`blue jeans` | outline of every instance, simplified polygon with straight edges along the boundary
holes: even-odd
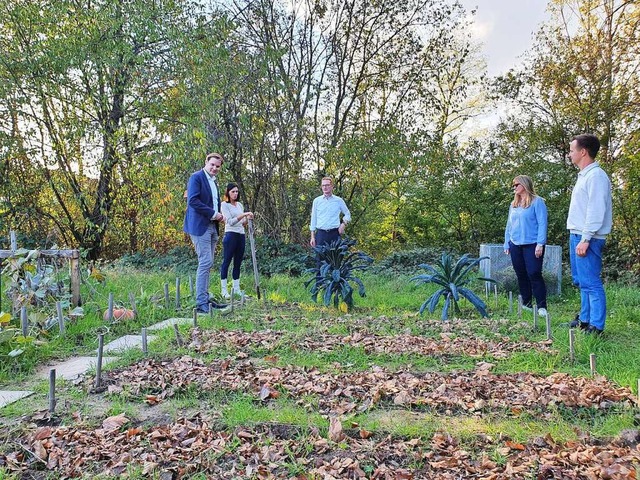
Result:
[[[543,270],[544,248],[543,253],[540,257],[535,257],[535,252],[536,244],[516,245],[509,241],[509,251],[515,273],[518,281],[519,291],[522,298],[523,305],[530,307],[532,306],[532,297],[535,297],[537,308],[547,308],[547,292],[542,273]]]
[[[223,262],[221,266],[220,273],[221,279],[224,280],[228,278],[228,269],[233,258],[233,262],[232,279],[237,280],[240,278],[241,263],[244,255],[246,243],[245,234],[234,232],[226,232],[223,241]]]
[[[575,250],[582,237],[578,234],[570,234],[570,259],[573,284],[580,288],[581,300],[581,308],[579,316],[581,322],[588,323],[599,330],[604,330],[606,314],[606,296],[601,278],[602,264],[602,253],[605,243],[604,239],[591,238],[585,257],[577,256]]]
[[[198,309],[205,311],[209,311],[209,294],[210,272],[214,262],[215,253],[215,249],[219,236],[214,225],[210,224],[205,234],[200,236],[190,235],[192,241],[198,258],[198,265],[196,277],[196,305]]]

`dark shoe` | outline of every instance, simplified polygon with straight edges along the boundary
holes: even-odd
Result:
[[[204,307],[200,307],[196,309],[196,312],[200,314],[208,314],[209,312],[208,308],[205,309]]]
[[[578,327],[582,330],[587,330],[590,326],[588,322],[582,322],[579,317],[579,313],[578,315],[577,313],[575,318],[569,325],[570,328],[578,328]]]
[[[593,335],[600,336],[603,334],[603,330],[597,328],[591,325],[589,325],[587,329],[586,327],[585,334],[589,335]]]

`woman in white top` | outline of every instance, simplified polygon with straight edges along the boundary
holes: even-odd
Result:
[[[233,258],[232,280],[233,278],[233,292],[239,294],[240,292],[240,270],[245,248],[245,227],[248,219],[253,219],[253,212],[244,212],[243,206],[238,200],[239,192],[237,184],[233,183],[229,183],[226,188],[224,196],[224,201],[221,205],[221,210],[225,220],[225,234],[223,240],[223,260],[220,271],[221,279],[221,293],[224,298],[230,298],[227,281],[229,266]]]

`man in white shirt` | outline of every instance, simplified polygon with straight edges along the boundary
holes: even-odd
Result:
[[[351,216],[346,204],[342,198],[332,194],[334,186],[331,177],[324,177],[321,182],[322,195],[314,199],[312,206],[311,221],[310,226],[311,236],[310,245],[314,247],[328,244],[336,240],[344,234],[347,223],[351,221]]]
[[[575,136],[570,144],[569,158],[580,170],[572,193],[567,222],[567,228],[570,232],[570,258],[573,283],[579,287],[581,295],[581,309],[578,317],[571,324],[572,328],[579,327],[587,333],[600,335],[604,330],[606,314],[606,297],[601,277],[602,265],[602,253],[606,239],[612,228],[612,206],[611,183],[606,173],[595,160],[600,147],[599,138],[589,134]]]

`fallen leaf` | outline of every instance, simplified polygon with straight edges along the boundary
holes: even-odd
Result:
[[[129,421],[125,416],[123,412],[121,414],[114,416],[109,417],[103,421],[102,426],[104,430],[109,431],[117,430]]]
[[[342,441],[346,437],[343,431],[341,422],[338,417],[330,417],[330,423],[328,433],[328,439],[336,443]]]

